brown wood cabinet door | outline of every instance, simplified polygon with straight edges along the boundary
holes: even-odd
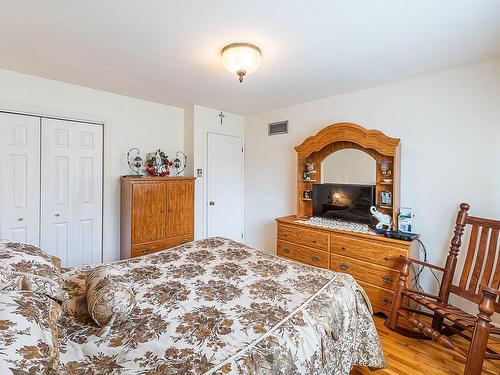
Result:
[[[193,181],[180,181],[169,181],[167,185],[168,197],[167,204],[168,208],[167,219],[167,236],[171,237],[194,233],[194,185]]]
[[[166,206],[167,192],[165,183],[157,182],[146,183],[134,183],[132,187],[132,243],[134,244],[162,239],[166,237]]]

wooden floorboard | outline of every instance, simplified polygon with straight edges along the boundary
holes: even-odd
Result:
[[[462,356],[431,341],[410,339],[389,330],[383,325],[384,319],[376,315],[374,319],[385,353],[387,365],[387,369],[372,370],[362,367],[356,367],[351,371],[351,375],[458,375],[462,375],[465,367],[465,360]],[[488,360],[484,363],[482,375],[500,375],[500,361],[494,361]],[[454,341],[466,345],[466,341],[460,338],[459,339],[453,338]],[[500,343],[496,343],[492,346],[495,350],[500,351]]]

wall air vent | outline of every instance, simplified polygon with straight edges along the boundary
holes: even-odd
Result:
[[[287,134],[288,132],[288,120],[284,121],[281,121],[268,124],[268,134],[269,136],[274,135]]]

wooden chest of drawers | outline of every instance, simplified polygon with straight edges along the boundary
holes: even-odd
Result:
[[[277,219],[278,226],[277,235],[277,255],[329,270],[351,274],[364,289],[370,299],[374,312],[381,312],[387,314],[392,300],[394,287],[399,277],[399,270],[402,264],[400,256],[411,256],[413,243],[391,239],[381,236],[343,231],[323,228],[317,228],[297,223],[295,215]]]
[[[125,259],[149,254],[192,241],[194,237],[194,177],[137,177],[123,176],[121,180],[121,258]]]

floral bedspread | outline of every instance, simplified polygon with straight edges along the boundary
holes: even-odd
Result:
[[[294,263],[226,239],[214,238],[187,244],[155,254],[108,264],[120,271],[133,289],[137,303],[129,320],[112,329],[106,338],[96,336],[99,329],[91,320],[86,310],[85,291],[85,278],[92,266],[73,268],[62,274],[66,289],[71,296],[67,306],[67,313],[60,319],[59,344],[61,369],[64,373],[113,374],[348,374],[353,365],[384,367],[384,356],[371,315],[360,288],[351,276]]]

